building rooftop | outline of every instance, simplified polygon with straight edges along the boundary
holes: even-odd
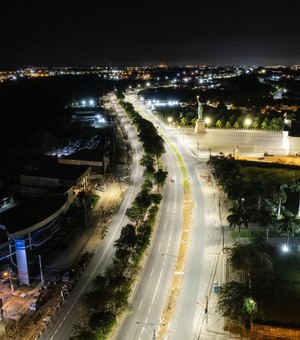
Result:
[[[61,157],[64,158],[62,159],[85,161],[100,161],[102,162],[105,146],[104,144],[100,143],[100,144],[97,148],[93,149],[83,149],[66,156]]]
[[[18,205],[0,214],[0,224],[5,226],[6,231],[11,235],[18,234],[14,236],[22,236],[22,230],[24,234],[40,228],[41,226],[39,224],[55,213],[62,208],[67,201],[67,195],[58,195],[56,196],[43,196],[32,198],[26,198]]]
[[[81,177],[89,168],[89,166],[83,165],[77,165],[61,164],[57,163],[59,164],[55,164],[40,168],[37,168],[27,172],[22,175],[36,176],[39,177],[51,178],[55,178],[67,180],[73,180],[75,181]]]

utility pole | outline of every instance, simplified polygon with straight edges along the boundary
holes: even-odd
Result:
[[[224,252],[224,227],[222,221],[221,207],[221,203],[220,194],[219,195],[219,216],[221,229],[222,235],[222,252]]]
[[[39,261],[39,266],[40,270],[41,282],[42,286],[44,286],[44,280],[42,267],[41,256],[40,254],[38,255]]]

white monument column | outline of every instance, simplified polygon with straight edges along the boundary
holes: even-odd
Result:
[[[199,100],[199,96],[197,96],[198,108],[198,118],[196,122],[195,129],[195,133],[198,134],[204,134],[206,132],[205,129],[205,121],[204,121],[202,113],[203,113],[203,108],[202,104]]]

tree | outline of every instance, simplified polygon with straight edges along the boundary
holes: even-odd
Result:
[[[188,124],[188,119],[186,117],[182,117],[181,120],[181,122],[180,122],[182,126],[187,126]]]
[[[297,215],[298,219],[300,216],[300,182],[296,181],[290,186],[290,189],[294,192],[298,193],[299,194],[298,199],[298,211]]]
[[[102,335],[106,335],[109,333],[116,321],[116,317],[113,313],[109,312],[105,312],[99,311],[101,312],[96,312],[91,315],[89,321],[89,325],[90,329],[95,330]]]
[[[94,340],[98,339],[98,338],[94,332],[90,330],[87,326],[81,325],[75,325],[74,328],[74,336],[73,336],[69,339],[74,340]]]
[[[248,287],[241,283],[232,281],[234,282],[229,282],[222,285],[219,290],[217,306],[217,310],[223,317],[227,317],[233,320],[237,320],[241,325],[245,326],[246,321],[248,317],[244,304],[244,300],[248,297],[250,293]]]
[[[282,204],[286,202],[287,198],[287,196],[285,190],[287,188],[287,184],[282,184],[281,186],[280,184],[279,190],[275,190],[273,194],[273,199],[276,204],[278,204],[277,214],[277,218],[279,218],[281,213]]]
[[[234,124],[234,129],[239,129],[240,127],[240,125],[238,121],[237,120]]]
[[[259,176],[254,179],[252,187],[253,189],[254,194],[258,196],[258,209],[262,208],[261,207],[261,202],[265,195],[266,191],[265,185],[265,181],[263,177],[261,176]]]
[[[135,204],[133,203],[131,207],[126,210],[126,215],[129,219],[131,221],[134,223],[135,223],[135,225],[136,229],[140,222],[143,218],[145,214],[145,211]]]
[[[148,154],[144,154],[141,159],[140,162],[141,165],[145,168],[145,172],[147,173],[151,173],[151,174],[155,172],[155,170],[154,166],[155,162],[154,158],[150,155]]]
[[[241,226],[244,225],[248,229],[248,225],[249,217],[241,201],[237,201],[239,202],[234,202],[232,207],[228,210],[231,214],[227,216],[227,220],[229,224],[229,227],[233,228],[238,227],[238,231],[239,241],[240,243],[240,234]]]
[[[225,184],[224,189],[224,190],[227,194],[228,198],[229,198],[232,200],[239,200],[244,195],[245,187],[245,183],[242,176],[237,176],[234,178],[229,178]]]
[[[219,119],[215,124],[215,126],[219,128],[223,127],[223,124],[221,120]]]
[[[160,169],[154,173],[154,179],[155,185],[156,183],[158,187],[162,187],[165,183],[168,173],[167,171],[162,171],[164,170]]]
[[[229,121],[227,121],[225,127],[228,129],[232,128],[231,127],[231,125]]]
[[[267,248],[269,236],[269,229],[273,227],[276,223],[277,219],[276,211],[274,206],[269,200],[265,200],[258,213],[258,216],[259,226],[266,229],[266,242],[265,247]]]
[[[137,241],[136,230],[135,226],[131,224],[127,224],[122,228],[120,236],[115,242],[115,247],[118,249],[124,249],[130,252],[134,249],[135,246]]]
[[[232,265],[234,269],[242,272],[243,283],[247,282],[248,288],[251,289],[252,287],[252,277],[260,277],[268,275],[272,272],[273,265],[272,261],[269,255],[264,251],[256,244],[249,243],[245,244],[237,244],[231,249],[230,254],[230,258]]]
[[[286,235],[287,237],[287,246],[289,243],[289,239],[291,235],[293,237],[295,232],[299,233],[300,229],[300,220],[293,214],[289,211],[285,209],[282,213],[282,217],[277,222],[278,229],[282,235]]]

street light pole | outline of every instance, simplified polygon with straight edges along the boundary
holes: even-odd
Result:
[[[222,252],[224,252],[224,227],[222,221],[221,207],[221,203],[220,196],[219,197],[219,216],[221,228],[222,234]]]

